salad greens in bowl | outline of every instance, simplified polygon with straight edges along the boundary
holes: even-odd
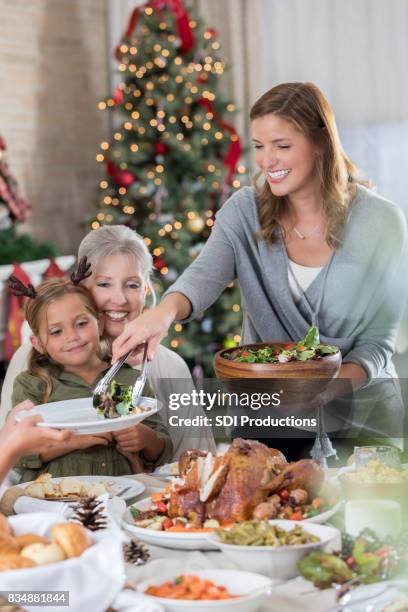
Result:
[[[265,343],[251,344],[218,351],[214,358],[214,367],[217,378],[223,381],[228,390],[237,393],[251,393],[255,392],[280,393],[280,406],[297,405],[305,406],[324,391],[329,383],[337,376],[340,370],[342,359],[340,349],[336,346],[320,343],[317,327],[311,326],[304,338],[295,342],[272,341]]]
[[[305,337],[298,342],[293,342],[284,344],[280,343],[265,345],[260,348],[240,347],[231,351],[225,351],[222,355],[223,358],[240,363],[286,363],[292,361],[306,361],[310,359],[318,359],[326,355],[332,355],[338,353],[340,349],[336,346],[321,344],[318,338],[318,329],[313,325],[308,331]]]

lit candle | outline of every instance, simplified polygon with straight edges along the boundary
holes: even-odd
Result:
[[[402,524],[401,511],[401,507],[398,502],[384,499],[369,499],[365,500],[355,500],[347,502],[345,508],[345,531],[353,536],[357,536],[364,528],[371,528],[381,538],[388,536],[396,536],[400,533]]]

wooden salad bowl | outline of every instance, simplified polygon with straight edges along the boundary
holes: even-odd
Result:
[[[291,361],[284,363],[257,363],[237,362],[224,358],[223,355],[237,351],[237,347],[229,349],[222,349],[215,354],[213,363],[216,376],[219,380],[223,381],[228,390],[238,393],[243,392],[264,392],[273,393],[285,388],[286,403],[304,404],[314,398],[326,388],[330,381],[338,375],[342,361],[341,351],[323,356],[318,359],[310,359],[306,361]],[[267,343],[248,344],[238,348],[245,349],[261,349],[273,344],[279,347],[284,347],[288,342],[271,341]]]

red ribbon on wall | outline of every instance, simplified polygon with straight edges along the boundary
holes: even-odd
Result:
[[[8,315],[7,328],[4,341],[4,359],[8,362],[10,361],[14,353],[21,344],[21,328],[24,321],[24,312],[23,310],[24,302],[26,298],[22,296],[16,296],[11,293],[10,289],[7,289],[8,301]],[[24,271],[19,264],[14,264],[12,275],[16,276],[26,286],[31,282],[29,277]]]
[[[147,8],[151,8],[160,11],[164,8],[168,8],[172,12],[176,19],[178,34],[181,40],[180,53],[187,53],[194,45],[194,36],[189,23],[189,16],[181,0],[152,0],[134,9],[129,20],[127,28],[122,38],[130,38],[132,35],[136,27],[140,13]],[[120,44],[116,50],[116,57],[120,59]]]
[[[232,135],[230,145],[226,154],[223,160],[224,165],[229,169],[224,183],[230,183],[233,175],[235,173],[236,167],[242,152],[242,147],[240,139],[234,127],[220,119],[215,110],[214,106],[211,101],[201,98],[198,102],[199,105],[211,112],[219,127]]]

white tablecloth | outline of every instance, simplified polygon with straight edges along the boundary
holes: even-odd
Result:
[[[147,564],[137,567],[127,564],[126,569],[127,578],[135,584],[153,576],[159,575],[168,569],[170,559],[172,569],[176,573],[189,572],[200,569],[238,569],[222,552],[214,551],[184,551],[146,545],[151,554],[151,559]],[[312,586],[311,582],[299,577],[274,587],[272,595],[260,609],[260,612],[311,612],[326,612],[335,605],[334,589],[320,591]],[[153,492],[162,490],[168,483],[155,477],[142,474],[133,477],[146,485],[146,489],[138,499],[149,496]]]

